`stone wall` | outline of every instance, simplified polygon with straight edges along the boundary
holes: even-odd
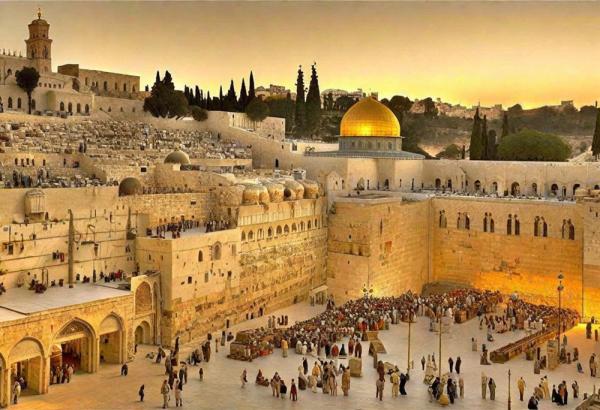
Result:
[[[410,290],[419,292],[424,284],[428,281],[429,268],[428,239],[429,241],[428,221],[430,209],[428,201],[414,202],[403,202],[399,197],[386,197],[379,199],[362,199],[356,198],[340,198],[335,201],[333,213],[329,218],[329,232],[327,261],[328,285],[329,291],[338,303],[362,296],[364,288],[373,290],[372,294],[379,296],[392,296]]]
[[[583,219],[580,206],[574,203],[558,203],[522,200],[507,201],[477,198],[434,198],[431,222],[433,229],[432,253],[433,280],[455,282],[486,289],[497,290],[507,294],[515,292],[527,300],[535,303],[558,304],[557,284],[557,275],[562,271],[565,276],[563,298],[565,305],[581,311],[582,303]],[[575,240],[562,239],[562,221],[570,219],[575,227]],[[534,222],[536,217],[543,217],[547,225],[547,238],[542,235],[542,230],[538,230],[539,236],[534,236]],[[458,229],[458,213],[468,215],[470,228],[465,230],[464,221]],[[490,221],[484,232],[484,220],[486,212],[494,222],[494,232],[490,232]],[[520,222],[520,234],[515,236],[514,215]],[[506,234],[509,214],[514,217],[511,223],[511,235]],[[440,212],[444,213],[447,225],[440,227]]]

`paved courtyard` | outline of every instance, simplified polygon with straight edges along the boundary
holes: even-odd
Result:
[[[439,408],[437,403],[429,403],[420,363],[421,356],[438,352],[437,335],[428,331],[428,318],[418,318],[418,322],[412,326],[412,356],[415,366],[407,387],[408,396],[391,399],[391,387],[387,377],[383,403],[375,400],[375,385],[376,375],[370,355],[363,354],[363,378],[352,378],[349,397],[344,397],[340,388],[338,397],[331,397],[320,392],[299,391],[299,402],[272,398],[270,388],[254,385],[254,379],[259,368],[268,379],[277,371],[283,376],[288,387],[292,378],[296,378],[302,357],[290,349],[289,358],[282,358],[279,348],[270,356],[257,359],[250,363],[226,359],[228,347],[213,353],[209,364],[203,363],[205,381],[199,382],[198,367],[189,366],[189,380],[183,391],[184,407],[194,409],[263,409],[267,408],[298,409],[371,409],[375,408],[388,409],[401,407],[416,409]],[[578,374],[575,365],[562,365],[556,370],[534,375],[532,362],[519,357],[504,365],[479,366],[479,354],[471,351],[471,337],[476,336],[480,342],[485,339],[485,332],[479,329],[476,321],[472,320],[464,324],[452,326],[449,332],[443,335],[443,370],[448,371],[448,354],[461,357],[463,362],[461,370],[465,383],[465,399],[458,399],[454,407],[458,409],[506,409],[508,397],[507,374],[509,367],[512,372],[512,403],[514,409],[526,409],[526,402],[519,402],[516,381],[521,375],[527,380],[526,399],[531,395],[533,387],[543,375],[548,374],[550,386],[566,379],[568,386],[576,379],[581,387],[579,392],[591,392],[595,382],[600,386],[600,379],[590,378],[587,363],[592,352],[600,353],[600,343],[585,339],[585,329],[582,325],[567,333],[569,347],[577,346],[586,374]],[[164,364],[159,365],[145,358],[147,352],[156,350],[155,346],[140,346],[135,360],[129,364],[129,375],[121,378],[119,365],[103,365],[97,374],[77,374],[70,384],[50,386],[50,394],[39,396],[25,396],[14,409],[155,409],[161,407],[160,385],[164,377]],[[402,369],[406,369],[408,325],[391,325],[391,330],[379,332],[388,353],[380,356],[381,360],[395,363]],[[299,304],[274,313],[278,315],[288,314],[291,322],[317,314],[323,307],[312,307],[307,304]],[[496,402],[482,400],[480,396],[480,380],[482,371],[495,379],[497,385]],[[495,335],[496,342],[489,344],[491,350],[520,337],[522,332]],[[267,318],[263,317],[235,326],[234,331],[266,324]],[[249,383],[244,390],[240,388],[240,374],[245,367],[248,372]],[[139,403],[137,393],[141,384],[145,384],[146,397],[144,403]],[[569,386],[569,405],[562,408],[574,408],[582,399],[574,401]],[[184,345],[181,357],[186,357],[194,345]],[[540,403],[540,409],[555,408],[549,400]],[[367,345],[363,341],[363,352],[367,353]],[[309,358],[310,369],[315,359]],[[170,404],[174,408],[174,396]]]

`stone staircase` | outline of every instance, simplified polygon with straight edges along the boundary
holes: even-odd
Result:
[[[592,394],[578,406],[577,405],[576,410],[600,410],[600,396],[597,394]]]

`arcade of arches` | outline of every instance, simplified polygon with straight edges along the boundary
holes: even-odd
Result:
[[[40,315],[30,316],[18,320],[21,324],[15,325],[14,321],[0,321],[0,334],[4,335],[0,343],[0,407],[10,406],[10,397],[11,387],[16,379],[21,377],[26,381],[24,394],[45,394],[51,387],[51,369],[70,363],[76,371],[95,373],[104,363],[120,364],[130,360],[133,356],[134,339],[128,336],[127,329],[131,327],[133,318],[131,314],[132,298],[131,293],[125,296],[102,300],[81,307],[74,306],[45,311]]]

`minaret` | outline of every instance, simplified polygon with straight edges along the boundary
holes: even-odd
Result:
[[[40,74],[51,72],[51,45],[52,41],[49,37],[49,24],[41,18],[42,14],[40,9],[38,7],[37,19],[32,21],[29,25],[29,38],[25,40],[27,49],[27,57],[30,61],[32,66],[36,68]]]

